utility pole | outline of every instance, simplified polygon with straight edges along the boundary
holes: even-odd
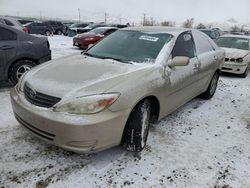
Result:
[[[105,24],[107,24],[107,19],[108,13],[105,12]]]
[[[42,12],[40,10],[39,14],[40,12],[40,20],[42,20]]]
[[[143,17],[143,26],[147,25],[146,24],[146,14],[144,12]]]
[[[78,10],[79,22],[79,24],[81,20],[80,9],[79,7]]]

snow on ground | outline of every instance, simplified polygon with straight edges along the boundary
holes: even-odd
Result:
[[[11,109],[9,97],[9,88],[1,89],[0,96],[0,187],[59,187],[136,187],[174,187],[215,188],[240,187],[245,188],[250,187],[250,96],[250,75],[245,79],[225,75],[220,78],[218,89],[213,99],[207,101],[196,98],[159,122],[151,127],[147,148],[139,155],[135,155],[119,147],[113,148],[93,155],[80,155],[65,151],[42,141],[33,136],[16,122]],[[49,38],[54,58],[80,51],[72,47],[72,38],[54,36]]]

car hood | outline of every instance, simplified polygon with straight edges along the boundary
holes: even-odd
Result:
[[[226,58],[243,58],[249,54],[250,52],[249,50],[245,50],[230,48],[222,48],[225,50],[226,54]]]
[[[133,77],[133,73],[138,75],[138,71],[141,71],[150,67],[153,65],[141,64],[131,64],[121,63],[116,61],[99,59],[85,56],[81,54],[75,54],[70,56],[48,62],[37,67],[31,70],[25,77],[23,83],[27,82],[31,88],[39,92],[50,95],[63,98],[62,97],[74,95],[79,92],[83,95],[89,95],[94,94],[103,93],[120,84],[125,80]]]

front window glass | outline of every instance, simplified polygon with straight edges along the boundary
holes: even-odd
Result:
[[[108,36],[102,40],[90,49],[88,50],[86,54],[97,57],[105,59],[115,59],[119,60],[123,62],[150,63],[154,63],[159,53],[165,44],[171,40],[172,35],[165,33],[153,33],[149,32],[129,31],[118,31]]]
[[[233,48],[245,50],[249,50],[249,41],[248,39],[233,37],[222,37],[216,40],[216,44],[220,47],[231,48]]]

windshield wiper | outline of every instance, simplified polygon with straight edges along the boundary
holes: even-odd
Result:
[[[134,64],[130,62],[122,59],[111,57],[99,56],[91,54],[87,52],[83,52],[82,54],[88,56],[101,59],[110,59],[123,63],[132,64]]]
[[[103,59],[102,57],[88,53],[89,52],[82,52],[82,54],[88,56],[96,58]]]
[[[130,62],[119,58],[109,57],[100,57],[103,59],[110,59],[123,63],[132,64],[134,64]]]

